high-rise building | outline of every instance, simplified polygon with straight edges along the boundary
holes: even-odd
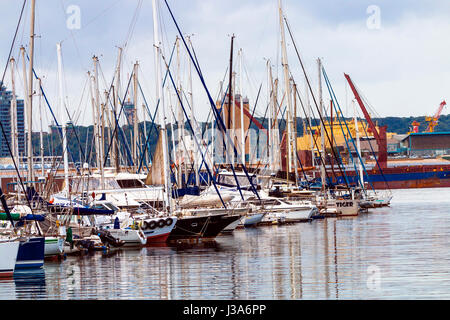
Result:
[[[0,129],[0,157],[10,157],[10,153],[7,145],[6,140],[8,141],[11,147],[12,122],[11,119],[11,108],[12,92],[5,89],[7,88],[0,83],[0,119],[5,133],[5,137]],[[17,124],[18,142],[18,146],[19,156],[25,156],[25,138],[24,115],[24,101],[17,99]]]

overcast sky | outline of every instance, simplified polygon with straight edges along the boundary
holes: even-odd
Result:
[[[352,95],[345,81],[344,72],[349,74],[379,116],[417,116],[434,114],[442,100],[449,99],[450,75],[449,41],[450,27],[450,2],[446,0],[425,1],[421,0],[318,0],[314,1],[283,0],[284,12],[292,27],[295,38],[315,91],[317,87],[317,57],[321,57],[344,113],[349,111]],[[56,43],[62,41],[66,95],[69,101],[69,107],[79,125],[90,124],[92,118],[86,85],[87,71],[92,70],[92,55],[99,56],[101,69],[100,84],[102,90],[111,82],[116,62],[118,46],[125,47],[122,78],[122,91],[126,86],[126,80],[135,61],[140,63],[139,79],[150,109],[154,111],[155,91],[154,74],[152,0],[36,0],[36,35],[35,68],[43,83],[48,98],[58,117],[58,95]],[[243,49],[243,90],[253,106],[260,83],[263,87],[256,114],[263,115],[267,99],[266,58],[272,62],[274,77],[282,78],[277,0],[167,0],[184,34],[193,34],[192,41],[209,89],[214,99],[229,62],[231,34],[235,34],[235,71],[239,71],[237,51]],[[0,58],[4,67],[23,2],[18,0],[2,0],[0,27]],[[24,16],[13,53],[19,62],[16,76],[18,94],[23,98],[22,67],[19,57],[19,45],[29,46],[29,3]],[[176,30],[163,0],[159,0],[160,6],[162,37],[167,57],[175,40]],[[210,109],[198,77],[194,74],[194,105],[197,118],[204,121]],[[299,63],[291,41],[287,40],[289,66],[303,96],[304,82]],[[187,72],[185,51],[181,48],[181,77],[183,85],[187,87]],[[76,26],[71,5],[80,8],[80,28],[68,29],[67,24]],[[37,111],[33,116],[35,130],[39,129]],[[10,88],[10,74],[9,69],[4,83]],[[324,85],[324,101],[329,100],[328,91]],[[51,116],[46,112],[43,123],[48,123]],[[449,113],[447,107],[442,114]]]

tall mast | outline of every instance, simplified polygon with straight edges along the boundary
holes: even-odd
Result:
[[[190,101],[191,113],[191,123],[193,127],[192,128],[194,137],[198,136],[197,135],[197,127],[195,119],[194,106],[193,96],[192,79],[192,65],[188,56],[188,63],[189,67],[188,72],[189,72],[188,93]],[[199,176],[198,165],[197,156],[199,152],[198,148],[196,143],[194,143],[193,156],[193,163],[195,175],[195,185],[198,186],[200,185]],[[187,36],[188,43],[192,47],[190,36]]]
[[[148,166],[149,161],[148,156],[148,150],[146,150],[145,146],[147,139],[147,135],[148,135],[147,131],[146,118],[146,107],[144,103],[143,102],[142,107],[143,115],[142,113],[143,127],[143,131],[144,131],[142,144],[142,148],[143,152],[145,150],[145,162]]]
[[[40,129],[40,146],[41,166],[41,175],[43,178],[44,174],[44,151],[43,136],[43,132],[42,113],[42,96],[43,94],[42,89],[41,78],[38,79],[39,89],[39,109]]]
[[[227,119],[227,127],[226,125],[227,130],[229,130],[231,126],[231,116],[230,111],[232,107],[231,102],[231,100],[233,96],[233,87],[232,83],[233,77],[233,69],[232,71],[233,63],[233,53],[234,33],[231,38],[230,60],[229,73],[229,88],[228,93],[229,91],[228,102],[228,111],[223,113],[226,115]],[[226,162],[227,164],[231,163],[230,161],[228,149],[228,139],[225,139],[225,144],[224,149],[226,153]]]
[[[293,152],[292,147],[292,134],[293,136],[292,127],[292,99],[290,85],[290,81],[288,63],[286,47],[285,38],[284,26],[283,21],[283,14],[282,9],[281,0],[279,0],[279,17],[281,36],[282,58],[282,63],[284,74],[285,90],[285,94],[287,101],[288,106],[286,111],[287,125],[287,133],[288,151],[287,155],[288,161],[287,172],[291,172],[292,168],[292,156]]]
[[[272,156],[274,160],[274,170],[281,170],[281,161],[280,142],[279,129],[277,117],[278,101],[278,79],[275,79],[273,85],[272,98],[273,96],[272,108],[273,106],[272,127],[272,134],[274,143],[272,147],[273,149]]]
[[[30,35],[30,56],[28,82],[29,87],[28,92],[27,116],[28,132],[27,141],[28,139],[27,147],[27,151],[28,181],[34,181],[33,170],[33,160],[32,137],[32,116],[33,80],[34,52],[34,41],[35,33],[34,35],[35,21],[35,0],[31,0],[31,12]]]
[[[67,138],[67,121],[66,110],[65,97],[63,87],[63,77],[62,62],[61,43],[56,43],[57,50],[58,72],[59,94],[59,107],[61,114],[61,120],[63,136],[63,152],[64,174],[64,187],[63,192],[67,198],[68,197],[70,192],[69,188],[68,167],[68,161]]]
[[[233,166],[236,163],[235,154],[234,148],[231,147],[236,145],[236,126],[235,122],[236,116],[236,101],[234,92],[233,90],[232,101],[232,112],[231,116],[232,122],[232,143],[233,145],[229,147],[233,149],[231,150],[232,158],[232,162]],[[235,88],[236,76],[236,72],[233,72],[232,77],[232,87]]]
[[[119,47],[117,63],[116,70],[115,82],[114,95],[114,109],[113,116],[114,122],[111,124],[115,123],[115,118],[118,114],[119,99],[120,93],[120,75],[121,65],[122,53],[123,49]],[[111,158],[117,174],[120,170],[120,161],[118,141],[117,129],[112,138],[112,149]]]
[[[297,87],[295,83],[293,83],[293,90],[294,110],[293,116],[294,120],[294,126],[293,130],[294,136],[293,146],[292,147],[294,152],[293,153],[293,158],[295,175],[296,183],[297,187],[299,185],[298,170],[297,151],[297,94],[296,96],[297,91]]]
[[[245,165],[245,157],[246,153],[245,146],[244,122],[244,107],[243,90],[242,85],[243,87],[242,76],[242,49],[240,49],[239,52],[240,61],[239,72],[240,78],[239,76],[240,103],[240,107],[241,115],[240,113],[241,133],[241,152],[242,164]]]
[[[138,150],[137,146],[138,132],[138,117],[137,119],[138,105],[138,63],[137,61],[134,65],[133,77],[134,91],[134,103],[133,110],[134,108],[133,115],[133,141],[132,145],[133,157],[133,161],[136,169],[137,171],[138,161]]]
[[[272,130],[273,130],[272,126],[273,118],[272,120],[273,112],[273,98],[271,94],[271,90],[273,93],[273,84],[270,60],[267,60],[267,100],[269,105],[268,120],[268,125],[269,143],[268,147],[269,163],[269,167],[272,172],[274,170],[273,147],[273,134]]]
[[[98,57],[94,56],[93,58],[94,66],[94,79],[95,101],[95,107],[97,118],[97,141],[98,139],[97,146],[98,146],[97,153],[97,167],[100,171],[101,177],[101,188],[104,189],[104,181],[103,158],[103,133],[102,122],[103,116],[102,112],[103,106],[101,106],[98,79]]]
[[[89,82],[90,96],[92,109],[93,125],[93,137],[96,153],[96,164],[97,170],[99,167],[99,157],[98,153],[99,148],[98,141],[98,132],[97,113],[95,99],[93,91],[94,91],[94,77],[88,70],[87,75],[88,73]]]
[[[184,138],[184,117],[181,104],[180,99],[182,99],[182,91],[180,73],[180,39],[177,35],[176,39],[177,59],[176,90],[177,90],[179,99],[177,99],[176,117],[178,132],[178,153],[179,167],[178,176],[179,174],[178,182],[181,187],[185,185],[183,177],[183,166],[185,175],[187,173],[186,168],[186,159],[184,159],[184,147],[182,142]]]
[[[167,135],[165,120],[165,111],[163,91],[161,80],[161,69],[160,64],[161,44],[159,39],[158,20],[157,8],[157,4],[156,0],[152,0],[153,15],[154,35],[154,55],[156,71],[156,87],[157,101],[159,98],[160,104],[160,108],[159,113],[161,125],[160,132],[162,135],[162,140],[164,168],[164,176],[166,192],[165,191],[167,205],[170,213],[172,212],[171,199],[171,182],[169,169],[168,164]]]
[[[325,158],[326,160],[325,151],[325,142],[324,137],[326,133],[325,132],[323,121],[320,121],[320,125],[321,129],[320,133],[321,139],[321,156],[323,160],[322,162],[321,169],[322,189],[324,189],[326,184],[325,177]],[[321,72],[322,66],[321,59],[319,58],[317,59],[318,67],[318,91],[319,103],[320,119],[324,118],[322,117],[324,109],[322,93],[322,83]]]

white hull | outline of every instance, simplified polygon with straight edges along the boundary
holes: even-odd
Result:
[[[352,216],[357,216],[359,212],[359,204],[357,200],[328,200],[326,207],[326,208],[321,210],[322,215],[323,214],[331,214],[335,215],[339,217]]]
[[[142,220],[141,228],[144,234],[147,239],[147,244],[154,242],[165,242],[175,225],[177,221],[177,217],[172,216],[170,217],[165,217],[146,219]]]
[[[8,276],[12,276],[15,268],[16,262],[19,246],[19,241],[12,241],[10,242],[0,242],[0,277]]]
[[[287,222],[292,222],[309,221],[312,217],[313,213],[315,212],[315,208],[301,208],[293,210],[292,211],[280,212],[275,213],[276,217],[282,221]]]
[[[64,239],[61,237],[45,237],[45,241],[44,254],[46,257],[58,255],[62,254],[64,251]]]
[[[142,246],[146,244],[147,240],[147,239],[142,230],[124,229],[109,229],[108,231],[110,232],[113,237],[125,242],[124,245],[125,247],[136,246]]]
[[[255,213],[257,214],[246,215],[242,223],[245,227],[248,227],[253,226],[261,222],[265,214],[266,213]]]

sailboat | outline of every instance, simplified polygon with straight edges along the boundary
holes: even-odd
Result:
[[[6,239],[0,238],[0,278],[12,277],[15,269],[18,254],[19,246],[20,242],[16,240]]]

